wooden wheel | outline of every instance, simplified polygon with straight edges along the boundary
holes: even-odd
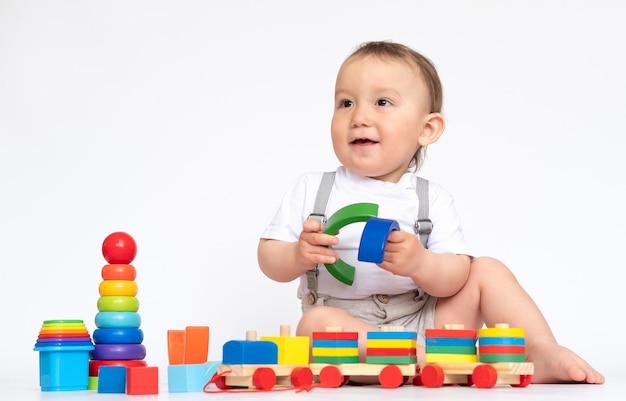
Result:
[[[225,390],[231,388],[230,386],[226,385],[226,377],[225,375],[221,375],[217,377],[214,377],[218,375],[213,375],[214,379],[212,380],[216,387],[222,390]]]
[[[384,367],[381,371],[379,375],[379,380],[382,387],[387,388],[395,388],[399,387],[403,384],[404,380],[403,374],[398,366],[394,365],[389,365]]]
[[[478,365],[473,371],[472,376],[472,380],[477,388],[491,388],[495,386],[498,377],[497,372],[493,366],[489,365]]]
[[[253,375],[252,380],[253,385],[258,389],[263,390],[271,390],[276,383],[276,375],[274,371],[270,368],[259,368],[254,371]]]
[[[423,385],[428,388],[434,388],[442,386],[445,378],[443,369],[437,365],[427,365],[422,368],[420,377]]]
[[[339,368],[332,365],[323,367],[319,374],[319,378],[321,387],[331,388],[335,388],[339,387],[344,384],[344,378]]]
[[[519,387],[521,388],[526,387],[531,383],[532,379],[532,375],[520,375],[519,380],[520,378],[520,383],[518,384],[513,384],[510,386],[515,387]]]
[[[313,385],[314,376],[310,368],[306,367],[297,367],[292,371],[291,376],[291,382],[293,386],[300,387],[309,387]]]

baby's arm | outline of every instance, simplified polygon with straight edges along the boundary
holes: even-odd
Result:
[[[334,263],[338,258],[337,253],[326,246],[338,244],[338,237],[323,233],[323,226],[318,220],[308,219],[303,223],[303,229],[297,242],[288,242],[270,239],[261,239],[258,248],[258,262],[263,273],[270,278],[279,282],[289,282],[299,277],[315,267],[320,263]]]
[[[470,263],[470,257],[466,255],[458,255],[449,253],[441,254],[434,253],[424,248],[418,238],[414,234],[399,230],[391,232],[385,248],[383,262],[379,264],[380,267],[394,274],[409,277],[429,294],[438,297],[448,297],[457,293],[464,285],[469,275]]]

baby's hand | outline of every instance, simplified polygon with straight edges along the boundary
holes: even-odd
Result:
[[[297,249],[296,259],[299,265],[305,266],[312,270],[318,263],[330,264],[335,263],[338,258],[338,254],[333,250],[327,247],[338,244],[338,237],[324,233],[322,223],[313,219],[307,219],[303,225],[303,230],[299,237]]]
[[[389,234],[383,257],[383,262],[377,265],[381,268],[399,276],[412,277],[415,271],[419,267],[423,256],[427,252],[417,237],[413,234],[400,230],[394,230]]]

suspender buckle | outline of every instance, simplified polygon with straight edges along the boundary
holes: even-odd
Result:
[[[432,232],[433,228],[433,224],[431,220],[429,219],[419,219],[415,221],[414,229],[415,233],[419,235],[420,234],[428,235]]]
[[[308,218],[316,220],[322,223],[323,227],[324,226],[327,220],[325,214],[321,214],[313,212],[314,213],[309,214]]]

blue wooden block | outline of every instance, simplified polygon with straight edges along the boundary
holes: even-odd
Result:
[[[98,393],[126,393],[126,366],[100,366],[98,370]]]
[[[361,238],[358,253],[358,260],[367,262],[378,263],[382,263],[385,248],[388,237],[391,231],[398,230],[400,229],[398,222],[394,220],[383,219],[376,217],[370,217],[366,223]]]
[[[478,339],[479,345],[494,345],[515,346],[525,346],[525,337],[481,337]]]
[[[276,343],[269,341],[252,341],[232,340],[227,342],[223,346],[223,364],[277,364],[278,360],[278,348]]]
[[[168,390],[170,393],[189,392],[202,392],[207,382],[216,374],[218,366],[220,362],[214,361],[210,361],[202,364],[191,364],[169,365],[168,368]]]
[[[367,333],[367,339],[378,339],[399,340],[417,340],[417,332],[411,331],[373,331]]]
[[[425,344],[427,346],[440,346],[463,347],[470,347],[475,346],[476,340],[475,338],[448,338],[430,337],[426,337]]]
[[[313,348],[354,348],[358,347],[358,340],[313,340],[312,345]]]

